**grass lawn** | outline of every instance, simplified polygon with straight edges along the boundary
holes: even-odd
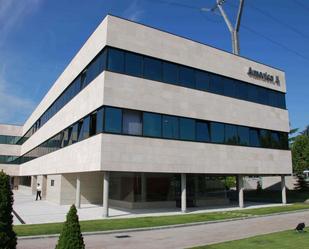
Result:
[[[309,209],[309,204],[292,204],[294,205],[286,206],[260,208],[245,210],[218,212],[178,215],[169,216],[149,217],[134,218],[114,219],[107,219],[83,221],[80,222],[82,232],[97,231],[103,231],[121,229],[140,228],[161,226],[179,224],[184,224],[196,222],[211,221],[242,217],[249,217],[253,215],[260,215],[305,209]],[[62,223],[49,223],[47,224],[21,225],[14,226],[14,229],[18,236],[27,236],[36,235],[55,234],[60,233],[62,228]]]
[[[309,233],[308,235],[309,228],[305,233],[299,233],[293,230],[292,230],[264,235],[255,236],[250,238],[232,241],[211,245],[199,247],[195,247],[194,249],[252,249],[250,248],[259,249],[281,249],[308,248],[309,242]]]

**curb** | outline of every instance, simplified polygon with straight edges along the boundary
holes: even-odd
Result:
[[[270,214],[260,215],[251,215],[243,217],[226,219],[210,221],[194,222],[193,223],[179,224],[162,226],[150,227],[140,228],[124,229],[114,230],[100,231],[86,232],[82,232],[82,235],[85,236],[97,235],[102,234],[102,235],[113,234],[125,233],[134,232],[146,231],[159,230],[177,228],[195,226],[202,225],[219,223],[236,221],[250,219],[268,217],[281,215],[288,214],[300,213],[309,211],[309,209],[299,209],[301,210],[289,211],[283,212]],[[18,240],[44,239],[45,238],[54,238],[59,237],[60,234],[49,234],[47,235],[23,236],[18,236]]]

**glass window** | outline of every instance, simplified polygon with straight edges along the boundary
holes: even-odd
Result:
[[[142,64],[143,58],[141,55],[133,54],[135,53],[126,52],[125,57],[125,70],[128,75],[136,76],[137,77],[141,77],[142,75]]]
[[[90,116],[88,116],[84,118],[83,125],[83,139],[85,139],[89,137],[90,125]]]
[[[248,98],[248,85],[245,83],[239,82],[237,83],[236,92],[237,98],[244,100],[247,100]]]
[[[175,64],[167,62],[163,62],[163,81],[168,83],[177,84],[178,82],[178,66]]]
[[[144,136],[157,137],[161,137],[161,131],[162,119],[160,114],[157,114],[144,112],[143,115],[143,134]]]
[[[178,117],[171,116],[167,115],[162,115],[162,119],[163,135],[164,138],[171,138],[175,139],[179,138],[179,121]]]
[[[142,113],[139,111],[127,110],[123,110],[123,133],[125,134],[138,135],[142,135]]]
[[[211,142],[218,143],[224,143],[224,124],[215,122],[211,122],[210,124],[211,132]]]
[[[97,134],[97,129],[96,125],[97,121],[96,122],[97,118],[97,113],[94,113],[90,115],[90,123],[89,132],[89,136],[93,136],[93,135]]]
[[[210,140],[209,123],[207,122],[200,121],[196,121],[196,140],[202,142],[209,142]]]
[[[228,124],[226,124],[225,127],[225,143],[230,144],[234,144],[234,145],[238,143],[237,128],[237,126]]]
[[[120,50],[112,48],[109,48],[108,51],[108,70],[115,72],[123,73],[124,71],[124,52]]]
[[[162,63],[160,60],[147,57],[144,57],[144,77],[148,79],[158,81],[162,81]]]
[[[210,82],[210,91],[217,94],[223,94],[224,92],[224,78],[218,75],[213,75],[215,74],[211,75]]]
[[[249,128],[247,127],[238,126],[238,135],[239,143],[240,145],[244,145],[248,146],[250,143],[249,132]]]
[[[179,125],[180,135],[180,139],[187,140],[191,140],[191,141],[195,140],[195,121],[194,119],[184,118],[179,118]]]
[[[269,105],[275,107],[277,107],[278,106],[278,102],[277,93],[274,91],[268,90],[269,100]]]
[[[106,107],[105,110],[105,131],[108,132],[117,133],[121,133],[122,123],[122,110],[117,108],[110,107]]]
[[[250,128],[250,146],[256,147],[260,147],[260,138],[258,129]]]
[[[274,131],[272,131],[271,134],[271,148],[280,148],[280,142],[279,133]]]
[[[72,128],[71,135],[69,140],[69,144],[73,144],[77,142],[78,140],[78,135],[77,137],[78,133],[78,123],[77,123],[73,125]]]
[[[288,133],[286,133],[280,132],[280,148],[283,149],[288,149],[289,145],[288,147]]]
[[[194,70],[188,67],[183,66],[179,66],[179,84],[182,86],[193,88],[195,88],[195,74]]]
[[[87,84],[86,77],[87,79],[87,69],[85,69],[81,74],[81,89],[83,89]],[[61,105],[60,105],[61,107],[60,108],[65,105],[66,101],[66,97],[63,95],[61,95],[61,99],[62,98],[60,101]]]
[[[286,108],[286,104],[285,95],[284,93],[277,93],[278,108],[279,107],[284,109]]]
[[[260,86],[258,90],[259,96],[259,103],[267,105],[269,101],[268,96],[269,98],[268,93],[267,89],[261,87]]]
[[[207,91],[209,90],[210,78],[210,77],[209,73],[198,70],[196,70],[195,73],[196,89]]]
[[[248,100],[255,102],[259,103],[257,102],[259,102],[259,98],[258,87],[253,85],[248,85]]]
[[[86,83],[87,84],[88,84],[100,74],[104,69],[105,65],[105,61],[104,60],[106,59],[104,53],[100,53],[88,66],[87,68]]]
[[[103,131],[103,126],[104,122],[103,124],[104,118],[104,108],[100,108],[97,112],[96,125],[96,133],[99,134],[97,133],[102,133]]]
[[[226,78],[224,82],[224,94],[225,96],[234,97],[236,96],[236,84],[234,80]]]
[[[267,130],[261,129],[260,132],[260,143],[262,147],[266,148],[270,148],[271,146],[271,132]]]

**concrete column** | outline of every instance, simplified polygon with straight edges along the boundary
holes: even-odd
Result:
[[[183,213],[186,212],[186,185],[186,175],[187,174],[183,173],[181,175],[181,210]]]
[[[47,175],[43,175],[42,178],[42,199],[46,200],[44,199],[46,199],[47,189]]]
[[[109,174],[111,173],[107,172],[104,172],[104,176],[103,189],[103,217],[108,217],[109,214],[108,213],[109,209],[108,211],[109,206],[108,208],[109,191]]]
[[[283,174],[281,177],[281,185],[282,199],[282,203],[285,204],[287,203],[286,194],[286,190],[285,177]]]
[[[146,177],[145,173],[141,173],[141,200],[142,202],[146,202],[147,189],[146,182]]]
[[[31,179],[31,187],[32,195],[35,195],[36,194],[37,182],[37,176],[32,176]]]
[[[80,208],[81,206],[81,190],[80,175],[77,175],[76,180],[76,191],[75,204],[76,208]]]
[[[237,177],[238,180],[237,181],[238,185],[237,183],[238,187],[238,193],[239,207],[242,208],[244,207],[244,192],[243,194],[244,189],[243,176],[239,175]]]

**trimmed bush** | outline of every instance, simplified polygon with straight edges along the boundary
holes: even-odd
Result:
[[[10,184],[10,177],[7,175],[2,171],[0,173],[0,248],[3,249],[15,249],[17,244],[17,240],[15,232],[13,230],[13,217],[12,213],[13,209],[13,201],[14,203],[13,195]]]
[[[58,243],[56,246],[56,249],[84,249],[85,247],[83,239],[80,228],[79,219],[78,220],[77,210],[74,204],[73,204],[70,209],[68,213],[67,212],[66,220],[63,226],[62,231],[59,238]]]

